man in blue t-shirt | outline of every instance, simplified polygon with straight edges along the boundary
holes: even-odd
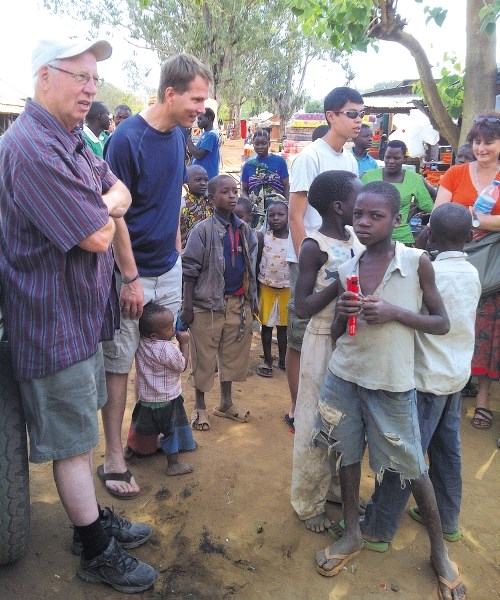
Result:
[[[359,177],[361,177],[366,171],[379,168],[379,166],[375,159],[369,155],[368,151],[372,145],[372,128],[364,122],[358,135],[354,140],[354,145],[351,151],[355,158],[358,164]]]
[[[187,149],[192,158],[192,164],[200,164],[207,172],[209,180],[219,174],[220,158],[220,142],[218,133],[212,129],[215,118],[215,114],[212,109],[206,108],[204,114],[200,114],[197,119],[199,128],[204,130],[196,145],[192,141],[190,136],[187,137]]]
[[[112,341],[103,343],[108,400],[102,410],[106,444],[104,464],[98,467],[98,475],[110,494],[123,499],[137,496],[140,490],[132,475],[125,465],[121,441],[121,430],[127,392],[127,381],[139,340],[138,320],[142,313],[143,304],[154,301],[169,308],[176,316],[180,309],[182,290],[182,273],[179,219],[182,185],[186,181],[184,128],[192,127],[194,118],[205,111],[204,105],[212,79],[211,71],[196,58],[187,54],[180,54],[163,62],[156,102],[141,112],[123,121],[110,138],[105,157],[112,170],[125,184],[131,192],[132,203],[124,218],[117,221],[113,246],[118,269],[117,280],[120,296],[121,318],[120,327]],[[151,437],[153,452],[156,448],[156,436]]]

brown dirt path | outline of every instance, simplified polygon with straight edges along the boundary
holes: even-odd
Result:
[[[193,474],[168,479],[164,474],[166,463],[162,456],[130,461],[130,466],[143,489],[139,498],[128,501],[112,500],[95,477],[98,500],[103,504],[113,504],[120,513],[133,520],[143,519],[155,527],[152,541],[132,553],[158,567],[161,575],[155,588],[141,595],[146,599],[172,598],[178,600],[363,600],[374,597],[408,600],[437,598],[436,579],[428,560],[428,544],[424,528],[406,516],[390,550],[383,555],[364,551],[338,576],[328,580],[314,572],[314,551],[330,543],[327,534],[309,533],[294,515],[289,502],[292,437],[282,419],[289,401],[285,374],[276,368],[272,379],[264,379],[253,373],[261,352],[258,334],[254,334],[250,376],[245,383],[235,385],[235,400],[251,410],[253,420],[245,425],[212,416],[212,430],[194,434],[200,447],[194,452],[182,457],[195,465]],[[463,405],[463,427],[464,496],[462,516],[463,541],[449,545],[451,556],[459,563],[470,591],[469,598],[495,600],[500,599],[500,522],[498,518],[499,469],[500,453],[494,442],[500,433],[500,386],[493,385],[495,425],[488,431],[477,431],[469,425],[474,400],[466,399]],[[117,599],[123,596],[102,585],[83,583],[76,576],[77,559],[69,551],[71,532],[52,480],[51,466],[44,465],[31,466],[32,528],[26,557],[16,564],[0,568],[0,596],[3,600],[60,599],[64,600]],[[368,498],[374,479],[365,461],[362,478],[362,494]],[[186,382],[186,410],[191,412],[193,393]],[[132,378],[125,422],[128,426],[132,404]],[[103,439],[95,452],[95,465],[102,461]],[[217,398],[215,391],[208,396],[208,407],[214,406]],[[330,506],[331,517],[340,518],[340,508]],[[393,592],[390,585],[398,585],[399,592]]]

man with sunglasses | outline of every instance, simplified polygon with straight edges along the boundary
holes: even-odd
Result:
[[[95,156],[84,142],[78,125],[88,113],[100,82],[97,72],[97,62],[109,58],[113,49],[107,41],[92,42],[41,40],[33,52],[34,98],[27,100],[25,110],[5,134],[0,150],[0,271],[4,313],[10,342],[14,376],[18,380],[30,441],[30,461],[36,463],[53,461],[53,473],[60,499],[74,528],[73,551],[82,555],[77,573],[82,580],[106,583],[125,593],[140,592],[152,586],[157,578],[156,570],[124,552],[122,547],[137,547],[149,538],[151,530],[147,524],[132,524],[116,515],[112,509],[98,507],[93,481],[92,451],[99,441],[98,412],[107,399],[101,340],[112,338],[115,326],[113,314],[118,308],[117,298],[111,294],[113,263],[111,243],[131,202],[130,194],[104,161]]]
[[[299,407],[299,419],[295,422],[295,407],[299,383],[301,347],[308,319],[299,319],[296,314],[294,296],[298,273],[298,256],[301,243],[312,231],[319,229],[322,223],[320,215],[308,202],[308,191],[314,179],[321,173],[331,170],[345,170],[358,175],[358,164],[352,153],[343,148],[348,139],[356,139],[360,131],[364,114],[362,97],[354,88],[340,87],[332,90],[324,99],[324,112],[329,128],[325,135],[309,145],[296,157],[291,167],[289,205],[289,230],[287,258],[290,270],[291,298],[288,307],[286,370],[291,399],[290,412],[283,417],[291,427],[295,427],[294,458],[292,477],[292,504],[299,517],[311,531],[321,532],[331,524],[324,511],[318,514],[318,507],[322,502],[313,500],[315,490],[307,473],[310,453],[309,442],[314,407]],[[338,479],[330,487],[328,499],[337,502],[341,501]],[[325,478],[330,476],[331,470],[328,458],[325,454],[323,469]]]

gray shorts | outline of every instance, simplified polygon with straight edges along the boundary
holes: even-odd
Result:
[[[368,445],[370,466],[380,482],[386,469],[401,474],[401,481],[416,479],[428,472],[422,451],[415,390],[403,392],[391,392],[383,390],[370,390],[337,377],[327,370],[321,391],[318,407],[321,418],[321,430],[316,439],[327,443],[330,448],[341,453],[341,466],[347,466],[360,462],[363,457],[366,439]]]
[[[103,342],[104,362],[106,372],[121,374],[128,374],[131,369],[140,338],[138,319],[125,319],[121,316],[120,329],[116,332],[113,340]],[[171,270],[157,277],[140,277],[144,293],[144,304],[153,301],[170,309],[176,318],[181,306],[182,294],[182,267],[180,255]],[[120,296],[121,278],[117,273],[117,292]]]
[[[88,452],[99,443],[98,411],[107,400],[107,395],[102,350],[100,345],[98,351],[90,358],[76,363],[57,373],[43,378],[20,382],[19,387],[29,435],[30,451],[29,461],[39,463],[67,458]]]
[[[302,319],[297,317],[295,313],[295,291],[298,275],[298,263],[289,263],[290,283],[291,292],[290,299],[287,305],[288,312],[287,327],[287,346],[301,353],[302,344],[306,329],[310,319]]]

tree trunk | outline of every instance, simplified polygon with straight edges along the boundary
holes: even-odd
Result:
[[[241,105],[237,102],[236,102],[233,108],[233,110],[235,129],[233,137],[235,139],[241,139],[241,122],[240,124],[241,116]]]
[[[449,115],[440,97],[432,72],[431,66],[424,50],[419,42],[410,34],[398,29],[388,34],[380,33],[379,38],[384,40],[397,42],[409,50],[416,63],[422,87],[423,95],[431,113],[438,127],[439,132],[446,138],[456,152],[459,140],[459,130]]]
[[[480,25],[479,10],[486,4],[492,4],[493,0],[467,0],[466,35],[466,67],[464,79],[464,94],[462,127],[460,134],[460,144],[465,144],[467,135],[475,117],[484,113],[494,111],[496,96],[496,81],[497,69],[495,57],[496,53],[496,32],[490,35],[485,32],[480,33]]]

